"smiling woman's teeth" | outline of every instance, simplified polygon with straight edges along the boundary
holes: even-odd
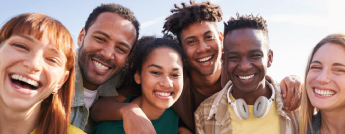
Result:
[[[240,79],[242,79],[246,80],[251,78],[255,75],[253,73],[252,75],[246,76],[239,76]]]
[[[101,69],[106,70],[110,68],[103,65],[99,62],[95,61],[93,61],[94,65],[99,69]]]
[[[156,92],[154,93],[160,96],[167,97],[171,95],[171,93],[160,92]]]
[[[38,82],[29,78],[27,78],[23,76],[16,74],[12,74],[11,77],[12,79],[24,82],[33,86],[36,87],[39,85]]]
[[[198,60],[198,62],[204,62],[209,60],[213,57],[211,56],[207,57],[206,57],[202,59]]]
[[[322,96],[331,96],[335,94],[336,93],[328,90],[326,90],[314,89],[315,93]]]

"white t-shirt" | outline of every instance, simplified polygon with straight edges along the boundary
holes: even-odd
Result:
[[[91,90],[84,88],[84,98],[85,106],[89,109],[93,103],[94,99],[95,100],[97,93],[98,89],[96,90]]]

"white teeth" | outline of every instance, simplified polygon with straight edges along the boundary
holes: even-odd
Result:
[[[99,62],[95,61],[93,61],[94,65],[99,69],[101,69],[106,70],[110,68],[106,66],[105,66]]]
[[[316,89],[314,89],[315,93],[319,94],[317,95],[326,96],[331,96],[335,94],[336,93],[328,90],[322,90],[314,88]]]
[[[21,81],[31,85],[35,87],[37,87],[39,85],[38,82],[29,78],[27,78],[23,76],[16,74],[12,74],[11,77],[13,79]],[[17,84],[16,86],[18,87]]]
[[[198,60],[198,62],[204,62],[209,60],[213,57],[211,56],[207,57],[206,57],[202,59]]]
[[[171,93],[161,92],[156,92],[154,93],[160,96],[167,97],[171,95]]]
[[[251,78],[254,77],[254,74],[247,76],[239,76],[240,79],[242,79],[246,80]]]

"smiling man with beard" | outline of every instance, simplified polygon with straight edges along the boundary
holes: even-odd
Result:
[[[91,131],[93,124],[89,117],[89,109],[98,98],[100,96],[116,96],[117,94],[116,88],[120,83],[121,71],[126,62],[128,56],[138,37],[139,23],[133,15],[133,13],[128,9],[120,5],[114,4],[102,4],[93,10],[93,11],[89,16],[84,27],[81,31],[78,37],[78,44],[80,47],[78,51],[77,64],[77,71],[75,89],[75,97],[74,102],[72,105],[72,109],[71,124],[87,132]]]

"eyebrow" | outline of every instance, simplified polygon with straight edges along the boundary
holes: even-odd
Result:
[[[107,33],[100,31],[95,31],[95,33],[101,34],[106,37],[106,38],[111,39],[111,38]],[[131,49],[130,45],[126,43],[122,42],[118,42],[129,49]]]
[[[155,64],[152,64],[147,67],[155,67],[161,69],[163,69],[163,67]],[[173,71],[180,70],[179,68],[174,68],[172,69]]]
[[[258,52],[262,52],[262,50],[260,49],[256,49],[248,51],[251,53]],[[225,54],[238,54],[238,52],[234,51],[230,51]]]
[[[191,38],[195,38],[197,36],[190,36],[184,39],[185,42],[186,40]],[[203,34],[204,36],[210,33],[211,33],[210,29],[209,31],[207,31]]]
[[[24,35],[17,35],[28,40],[32,42],[34,42],[34,41],[31,37]]]

